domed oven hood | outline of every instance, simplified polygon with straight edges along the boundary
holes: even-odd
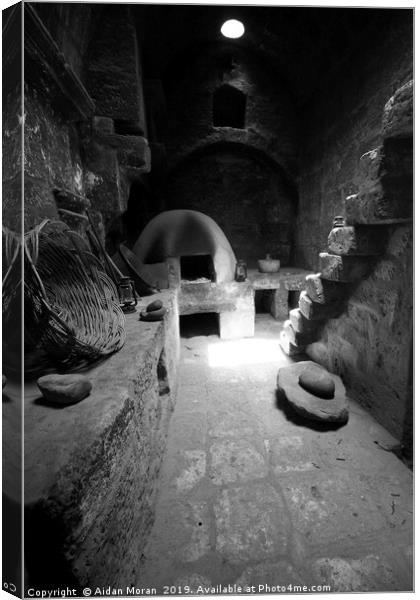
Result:
[[[141,262],[147,264],[162,263],[170,259],[180,259],[180,277],[182,277],[182,264],[184,259],[188,269],[191,273],[192,258],[197,257],[197,269],[196,278],[202,276],[210,279],[217,283],[221,283],[234,281],[236,258],[231,246],[224,233],[214,220],[201,212],[190,210],[172,210],[163,212],[149,222],[134,245],[133,251]],[[212,265],[201,273],[199,272],[200,266],[207,264],[203,257],[208,257]]]

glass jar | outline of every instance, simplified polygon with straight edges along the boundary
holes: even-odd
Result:
[[[124,313],[128,313],[135,312],[135,307],[137,304],[137,297],[134,286],[134,282],[128,277],[125,276],[120,278],[118,285],[118,290],[119,300],[120,306]]]

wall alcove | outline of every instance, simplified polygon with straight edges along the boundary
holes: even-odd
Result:
[[[245,128],[246,105],[247,97],[242,91],[229,84],[223,84],[213,93],[213,125],[216,127],[230,127],[242,129]]]
[[[279,167],[257,150],[239,144],[221,143],[212,145],[190,155],[169,173],[164,192],[164,202],[168,209],[188,209],[201,211],[215,220],[221,227],[230,242],[237,257],[246,260],[250,267],[256,267],[256,261],[269,253],[279,258],[285,266],[291,262],[293,239],[293,232],[297,203],[296,192]]]

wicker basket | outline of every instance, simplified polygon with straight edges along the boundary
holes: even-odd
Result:
[[[3,282],[3,324],[15,320],[21,285],[22,259],[24,271],[24,366],[25,374],[36,376],[49,371],[67,372],[80,370],[120,349],[125,341],[125,318],[117,300],[118,296],[114,284],[104,272],[97,258],[93,255],[84,239],[60,222],[51,222],[47,220],[25,235],[23,241],[14,233],[4,229],[3,249],[6,272]],[[6,342],[3,351],[3,361],[7,371],[16,371],[16,355]]]

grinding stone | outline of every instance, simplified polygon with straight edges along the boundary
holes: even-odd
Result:
[[[345,389],[340,377],[330,373],[312,361],[302,361],[279,369],[277,379],[277,386],[279,391],[284,394],[290,405],[294,408],[296,412],[309,419],[330,422],[346,422],[348,419],[348,407]],[[299,377],[309,368],[314,371],[317,369],[325,373],[325,377],[329,377],[334,382],[335,388],[335,393],[333,399],[324,399],[316,396],[309,392],[299,385]]]
[[[324,369],[309,367],[300,374],[298,379],[300,386],[308,392],[318,397],[325,399],[333,399],[335,392],[335,386],[334,382],[327,372]]]

